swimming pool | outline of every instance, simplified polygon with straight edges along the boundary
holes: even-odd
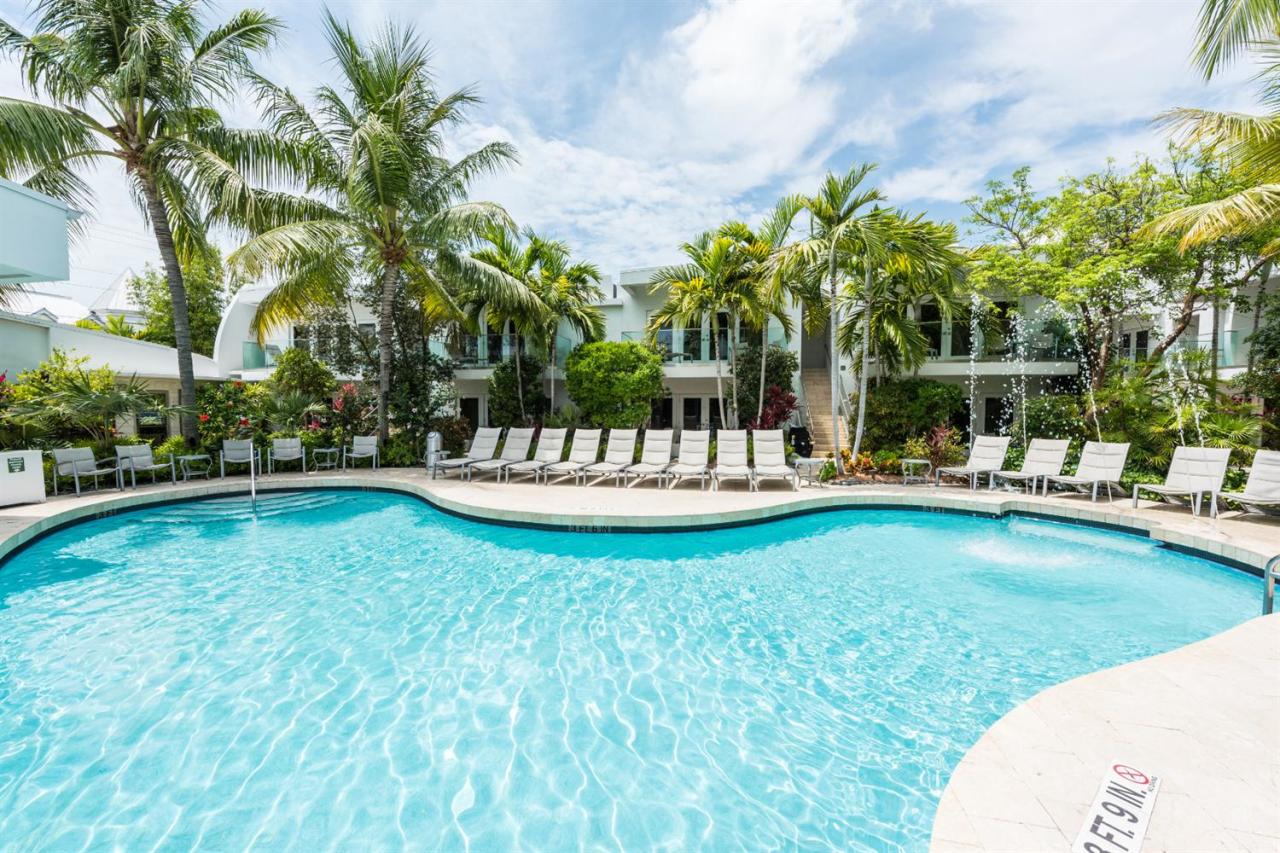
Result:
[[[490,526],[445,515],[412,498],[393,494],[328,491],[266,496],[255,519],[242,498],[197,502],[127,513],[63,529],[30,546],[0,568],[0,839],[19,848],[334,849],[810,848],[923,850],[947,776],[984,729],[1020,701],[1053,683],[1210,636],[1256,615],[1259,581],[1240,572],[1159,548],[1145,539],[1061,524],[900,511],[839,512],[712,532],[588,535]]]

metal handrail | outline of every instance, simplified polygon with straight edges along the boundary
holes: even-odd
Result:
[[[251,509],[256,515],[256,488],[255,467],[256,450],[251,442],[250,447],[249,461],[250,471]]]
[[[1277,578],[1280,574],[1280,554],[1276,554],[1265,564],[1264,571],[1263,615],[1270,615],[1274,610],[1275,588]]]

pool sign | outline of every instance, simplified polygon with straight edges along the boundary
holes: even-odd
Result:
[[[1124,763],[1112,762],[1108,768],[1086,816],[1084,824],[1072,847],[1072,853],[1138,853],[1141,849],[1159,788],[1159,778]]]

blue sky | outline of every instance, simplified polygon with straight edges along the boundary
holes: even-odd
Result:
[[[1149,119],[1175,104],[1250,109],[1252,99],[1244,68],[1207,86],[1188,67],[1198,2],[945,2],[829,0],[705,0],[663,3],[549,2],[364,2],[331,4],[334,13],[369,35],[390,19],[414,23],[432,46],[441,87],[476,85],[484,100],[457,144],[471,147],[493,139],[511,140],[521,152],[520,166],[477,184],[475,196],[504,204],[521,224],[569,242],[577,254],[597,262],[605,272],[672,261],[681,241],[730,217],[757,221],[781,193],[812,191],[825,171],[867,160],[880,164],[874,178],[893,204],[948,220],[964,216],[963,199],[1020,165],[1030,165],[1037,185],[1050,189],[1062,175],[1101,168],[1109,156],[1127,164],[1137,153],[1161,153],[1165,142]],[[93,176],[99,196],[89,239],[75,250],[68,294],[87,302],[124,268],[156,261],[153,245],[114,171]],[[261,69],[302,94],[331,77],[316,4],[296,0],[268,4],[290,27]],[[0,61],[0,95],[22,93],[15,67]],[[227,105],[228,121],[250,124],[257,119],[250,103]],[[21,25],[25,5],[0,0],[0,16]],[[242,3],[223,2],[215,14],[224,15]]]

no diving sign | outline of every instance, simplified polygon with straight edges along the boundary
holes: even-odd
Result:
[[[1159,787],[1159,778],[1124,763],[1113,762],[1109,766],[1072,848],[1073,853],[1136,853],[1141,849]]]

